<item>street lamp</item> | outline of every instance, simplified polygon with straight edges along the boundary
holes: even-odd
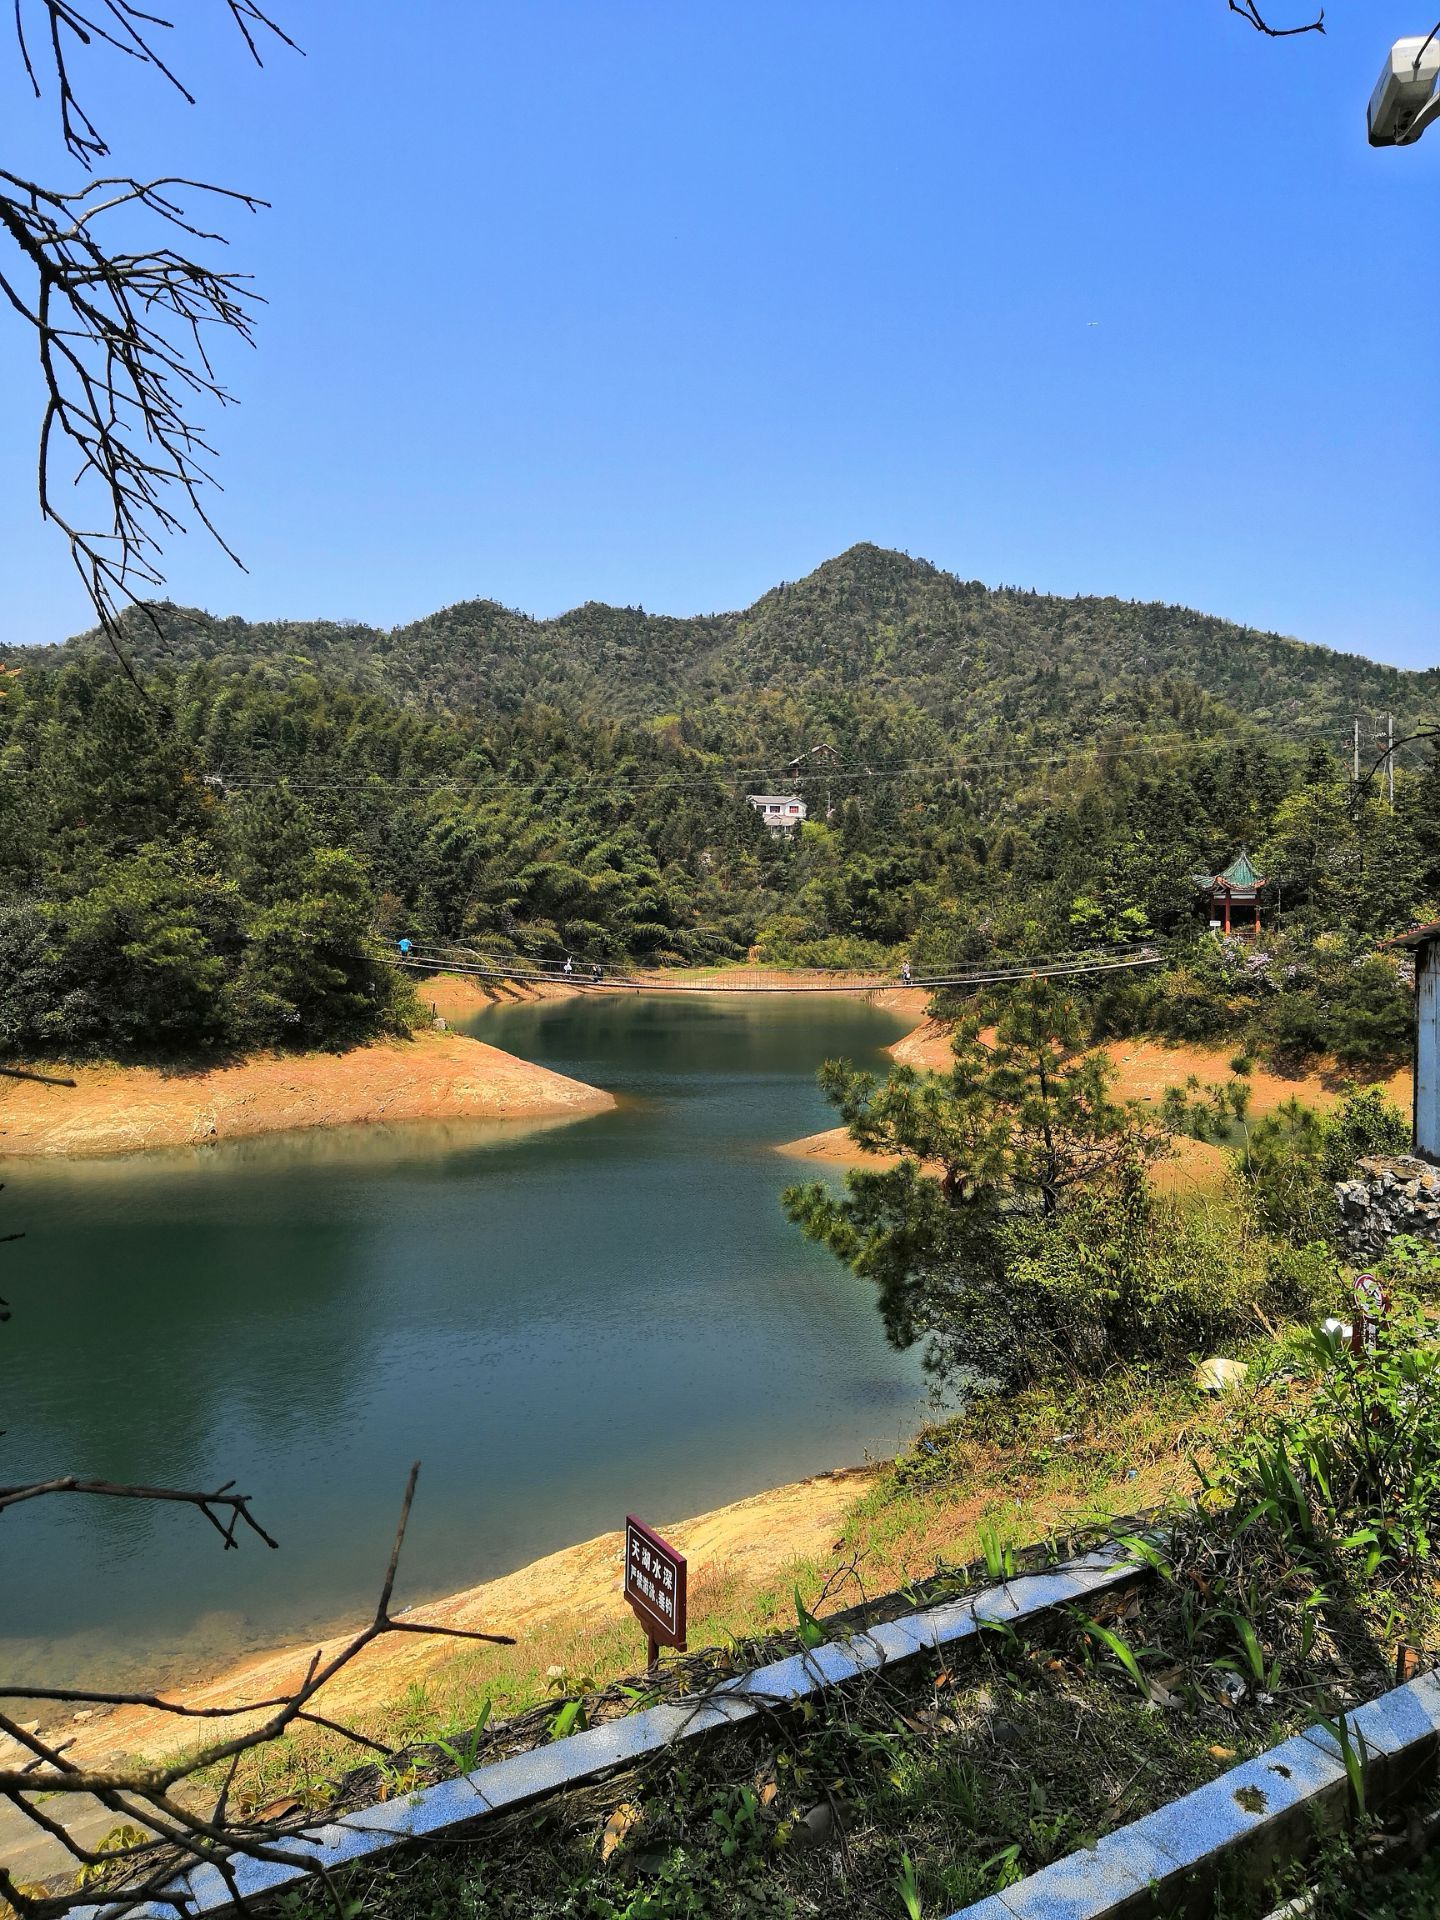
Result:
[[[1427,36],[1404,37],[1393,44],[1367,109],[1368,140],[1372,146],[1401,146],[1415,143],[1433,120],[1440,119],[1440,25]]]

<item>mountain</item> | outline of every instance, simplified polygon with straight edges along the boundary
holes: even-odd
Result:
[[[918,558],[861,543],[797,581],[780,584],[743,611],[680,619],[591,602],[551,620],[538,620],[485,599],[462,602],[392,630],[336,622],[252,622],[161,603],[154,619],[127,615],[125,638],[138,664],[151,669],[210,661],[226,669],[263,664],[284,678],[318,672],[422,710],[512,711],[535,701],[646,719],[769,694],[821,706],[839,696],[875,696],[911,703],[953,738],[1045,736],[1080,738],[1101,724],[1138,722],[1164,697],[1175,719],[1195,691],[1284,735],[1323,735],[1338,747],[1354,713],[1394,710],[1400,731],[1440,707],[1440,668],[1413,673],[1174,606],[1092,597],[1064,598],[964,581]],[[98,644],[92,633],[50,649],[5,649],[9,661],[63,658]]]

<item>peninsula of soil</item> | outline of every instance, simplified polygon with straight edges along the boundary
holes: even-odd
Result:
[[[100,1156],[220,1142],[296,1130],[436,1120],[509,1120],[580,1117],[613,1107],[611,1094],[452,1031],[424,1031],[411,1038],[383,1040],[337,1053],[265,1053],[225,1065],[174,1067],[44,1063],[44,1079],[0,1078],[0,1156]],[[478,1011],[488,1000],[467,982],[427,982],[425,999],[450,1017]]]

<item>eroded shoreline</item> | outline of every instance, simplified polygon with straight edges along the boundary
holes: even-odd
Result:
[[[691,1581],[738,1578],[750,1588],[781,1574],[791,1564],[826,1552],[851,1506],[873,1487],[879,1468],[862,1466],[832,1470],[738,1500],[695,1517],[661,1524],[691,1564]],[[632,1618],[619,1590],[623,1534],[616,1530],[554,1552],[508,1573],[396,1614],[405,1621],[513,1633],[520,1639],[557,1626],[593,1626]],[[326,1712],[361,1718],[455,1661],[455,1640],[402,1632],[374,1643],[326,1689]],[[193,1726],[148,1706],[125,1706],[72,1718],[68,1709],[42,1716],[49,1726],[65,1726],[71,1762],[95,1767],[125,1757],[153,1758],[194,1744]],[[241,1657],[206,1679],[164,1688],[164,1697],[192,1708],[223,1709],[285,1693],[299,1683],[318,1649],[322,1663],[345,1643],[345,1633]],[[251,1722],[240,1714],[221,1724],[231,1733]],[[9,1759],[14,1743],[0,1738],[0,1764]]]
[[[200,1145],[308,1130],[439,1120],[507,1120],[580,1117],[614,1107],[611,1094],[453,1031],[423,1031],[410,1038],[379,1041],[340,1053],[266,1054],[212,1067],[129,1067],[109,1064],[43,1065],[45,1074],[75,1079],[74,1087],[0,1077],[0,1158],[105,1156]],[[446,1019],[466,1017],[494,1000],[463,982],[434,981],[425,993]]]

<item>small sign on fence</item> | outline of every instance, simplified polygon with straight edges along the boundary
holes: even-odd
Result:
[[[684,1556],[636,1518],[627,1515],[625,1529],[623,1594],[647,1633],[648,1666],[655,1666],[661,1644],[684,1651],[686,1647],[686,1561]]]

